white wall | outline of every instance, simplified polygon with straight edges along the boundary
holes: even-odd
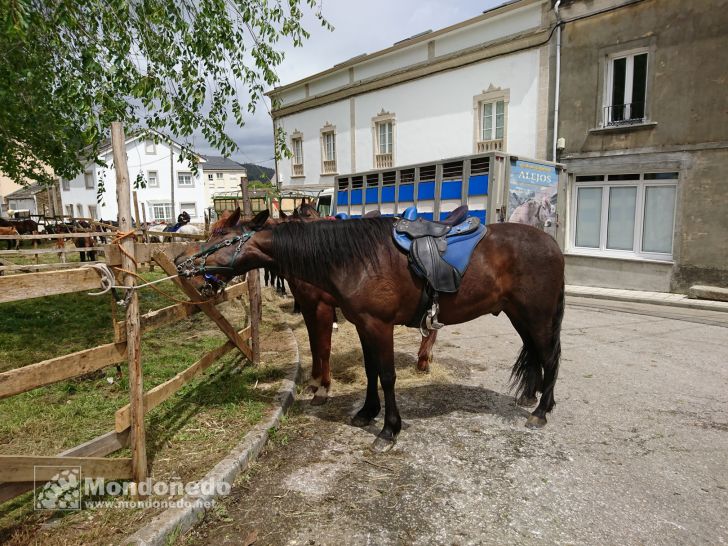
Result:
[[[372,118],[383,110],[395,114],[395,137],[394,158],[395,166],[432,161],[474,153],[475,112],[473,108],[474,98],[492,85],[510,92],[506,132],[506,152],[538,159],[537,154],[537,125],[539,77],[539,50],[528,50],[489,60],[364,94],[355,97],[356,172],[374,169]],[[304,179],[291,178],[291,160],[285,159],[278,162],[279,174],[283,186],[300,185],[333,185],[333,177],[321,176],[320,128],[328,121],[336,126],[337,163],[339,174],[351,173],[351,135],[349,99],[279,118],[278,122],[289,136],[296,129],[304,134]]]
[[[351,171],[351,161],[350,120],[349,99],[321,107],[304,111],[281,119],[280,123],[287,135],[287,144],[291,149],[291,134],[296,131],[303,133],[304,171],[305,178],[291,178],[292,168],[292,160],[284,158],[278,162],[278,167],[287,185],[324,185],[333,186],[334,175],[321,175],[321,130],[327,122],[336,127],[336,148],[337,168],[339,173],[346,173]]]
[[[412,65],[428,61],[428,42],[434,42],[434,54],[436,58],[472,48],[495,40],[522,33],[530,29],[540,28],[542,21],[542,4],[538,3],[506,12],[499,15],[492,15],[484,19],[444,33],[435,37],[426,34],[422,40],[410,46],[379,55],[374,52],[371,59],[365,57],[360,61],[352,65],[308,81],[309,97],[325,93],[349,84],[349,68],[353,68],[355,82],[406,68]],[[291,87],[280,94],[281,104],[288,105],[306,98],[305,83]]]
[[[174,182],[174,206],[173,219],[180,213],[182,203],[196,203],[196,216],[192,217],[192,222],[203,222],[206,204],[204,183],[205,177],[202,167],[196,176],[193,173],[193,187],[179,187],[177,176],[179,172],[191,172],[189,165],[177,162],[178,150],[174,149],[174,163],[173,170],[170,164],[170,148],[165,144],[157,142],[155,153],[151,154],[146,153],[144,140],[134,140],[127,143],[127,157],[129,174],[132,184],[140,172],[146,177],[149,171],[157,171],[159,186],[155,188],[149,187],[136,189],[140,208],[145,207],[148,221],[152,220],[151,203],[171,202],[171,191],[172,175]],[[74,204],[74,215],[77,215],[76,204],[82,204],[84,216],[88,215],[88,206],[97,206],[97,217],[109,220],[116,220],[118,213],[116,197],[116,173],[113,167],[112,155],[110,151],[102,158],[113,168],[104,168],[90,164],[86,169],[94,172],[94,189],[85,189],[83,172],[70,182],[70,191],[60,190],[65,215],[67,204]],[[96,197],[99,179],[104,181],[105,191],[102,203],[97,204]]]

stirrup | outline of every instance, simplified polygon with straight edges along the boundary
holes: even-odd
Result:
[[[433,296],[433,303],[431,308],[427,312],[424,318],[424,329],[421,325],[420,330],[422,337],[427,337],[431,331],[438,330],[442,328],[444,324],[439,322],[438,318],[439,310],[439,305],[437,295],[437,291]]]

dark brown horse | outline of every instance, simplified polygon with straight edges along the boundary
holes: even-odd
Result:
[[[307,330],[312,358],[312,367],[311,376],[307,389],[313,395],[311,405],[323,405],[328,399],[332,380],[330,362],[332,335],[336,322],[335,299],[328,293],[316,286],[290,276],[286,279],[294,299],[294,310],[302,313]],[[282,212],[279,220],[268,218],[265,225],[272,225],[284,221],[312,221],[323,220],[313,206],[304,202],[290,216]],[[432,332],[429,337],[424,338],[418,355],[418,370],[427,371],[431,358],[431,353],[436,333]],[[224,211],[219,220],[210,227],[213,237],[224,232],[233,211]],[[278,275],[277,270],[272,268],[265,268],[266,275]]]
[[[343,222],[290,222],[266,227],[266,210],[250,222],[238,227],[236,214],[230,217],[226,229],[208,242],[206,250],[197,252],[191,249],[176,259],[180,271],[203,282],[198,275],[212,271],[225,279],[256,268],[274,265],[283,273],[313,284],[331,295],[349,321],[356,326],[362,346],[368,383],[364,405],[352,419],[354,426],[367,426],[381,410],[376,380],[381,383],[385,398],[384,426],[374,443],[373,448],[382,452],[392,447],[401,428],[401,419],[396,405],[393,336],[394,324],[409,324],[416,310],[424,284],[409,269],[407,257],[392,242],[393,218],[360,219]],[[523,346],[512,370],[512,379],[521,404],[535,403],[536,394],[541,391],[540,401],[526,423],[529,427],[542,427],[554,405],[554,391],[560,359],[560,330],[564,309],[564,260],[558,245],[548,234],[529,226],[508,223],[490,225],[486,235],[477,245],[458,292],[440,295],[440,321],[446,325],[466,322],[485,314],[506,313],[522,339]],[[196,256],[206,255],[205,268],[196,265]],[[224,245],[227,239],[236,244]]]

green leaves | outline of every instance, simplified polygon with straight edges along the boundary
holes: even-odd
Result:
[[[238,126],[243,126],[247,112],[253,112],[266,87],[278,83],[276,68],[284,59],[278,45],[284,39],[300,46],[308,34],[302,26],[302,4],[313,10],[322,24],[330,27],[320,13],[315,0],[65,0],[44,3],[36,0],[0,0],[0,170],[23,184],[27,180],[51,183],[53,178],[44,167],[49,166],[61,177],[70,178],[81,172],[88,161],[95,161],[101,144],[108,137],[111,120],[123,121],[129,134],[136,130],[153,129],[183,143],[197,130],[223,155],[231,155],[238,147],[224,130],[230,118]],[[285,139],[276,131],[276,156],[285,153]]]

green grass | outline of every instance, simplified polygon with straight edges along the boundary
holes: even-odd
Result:
[[[285,372],[281,359],[257,367],[243,366],[242,356],[235,349],[163,403],[146,414],[147,455],[155,477],[174,476],[186,481],[198,479],[227,453],[262,416],[277,395],[278,381]],[[89,375],[61,382],[0,400],[0,454],[52,455],[112,430],[115,412],[128,402],[128,379],[126,363],[121,363],[122,377],[118,377],[114,365]],[[113,341],[111,296],[94,297],[76,293],[15,302],[0,305],[0,372]],[[145,334],[141,349],[145,391],[177,374],[199,359],[204,353],[220,346],[227,338],[202,312],[187,319]],[[129,517],[139,522],[139,513],[119,511],[103,514],[104,526],[92,526],[90,532],[77,530],[88,513],[66,514],[56,529],[41,532],[37,526],[50,515],[33,512],[30,493],[0,505],[0,543],[44,542],[62,538],[74,542],[114,542],[113,537],[128,532]],[[140,291],[140,306],[142,313],[174,303],[149,288]],[[241,328],[245,314],[239,304],[224,304],[219,307],[237,329]],[[173,296],[186,299],[172,282],[156,285]],[[274,325],[264,323],[261,330],[274,336]],[[144,273],[146,279],[162,278],[163,273]],[[126,448],[110,456],[131,456]],[[123,319],[124,309],[118,309],[118,319]],[[144,513],[144,519],[154,514]]]

